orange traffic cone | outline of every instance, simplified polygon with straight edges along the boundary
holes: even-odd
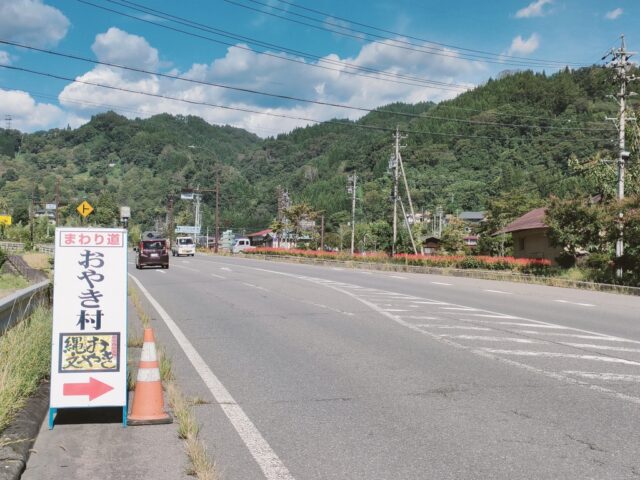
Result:
[[[151,328],[145,328],[144,333],[144,342],[137,377],[132,405],[127,421],[127,425],[139,425],[162,424],[171,423],[172,419],[170,415],[164,411],[163,393],[153,331]]]

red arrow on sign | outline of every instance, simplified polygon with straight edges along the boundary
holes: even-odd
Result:
[[[113,387],[91,377],[88,383],[67,383],[63,384],[63,395],[68,396],[88,395],[90,401],[114,389]]]

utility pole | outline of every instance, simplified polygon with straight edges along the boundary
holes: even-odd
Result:
[[[219,175],[219,167],[216,171],[216,189],[215,193],[216,197],[215,216],[215,236],[214,249],[214,253],[218,253],[219,231],[220,222],[219,199],[220,182]]]
[[[320,246],[322,251],[324,251],[324,232],[325,234],[324,227],[324,215],[321,215],[321,237],[320,242],[321,240],[321,244]]]
[[[636,52],[630,52],[626,50],[624,35],[622,35],[620,48],[611,50],[603,59],[611,57],[608,67],[614,69],[616,78],[620,84],[620,88],[615,97],[619,105],[619,115],[617,119],[613,119],[618,128],[619,136],[617,195],[617,199],[620,203],[624,198],[625,164],[631,154],[626,150],[625,137],[627,114],[626,110],[628,97],[637,94],[628,91],[629,83],[640,78],[629,74],[632,66],[629,60]],[[616,243],[616,259],[620,259],[624,253],[623,211],[619,211],[619,234]],[[615,273],[618,278],[622,277],[623,272],[620,266]]]
[[[196,233],[194,233],[194,241],[196,245],[198,244],[197,239],[200,234],[201,224],[201,217],[200,206],[202,195],[198,192],[195,196],[196,203],[195,204],[195,225],[194,225]],[[199,191],[199,186],[197,190]]]
[[[357,175],[354,170],[353,174],[348,177],[349,181],[349,185],[347,189],[348,193],[352,193],[352,208],[351,231],[351,255],[354,256],[355,236],[355,213],[356,203],[357,181]]]
[[[168,197],[168,207],[167,205],[168,213],[168,233],[170,244],[173,245],[173,240],[174,230],[173,220],[174,198],[171,192]]]
[[[55,203],[56,207],[55,212],[55,222],[56,228],[59,227],[59,217],[60,195],[60,181],[59,176],[57,179],[56,177],[55,198]]]

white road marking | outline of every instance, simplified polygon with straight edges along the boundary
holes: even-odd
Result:
[[[461,330],[482,331],[491,331],[491,329],[482,327],[464,326],[441,325],[433,324],[417,324],[418,327],[425,328],[431,328],[450,329]]]
[[[443,310],[460,311],[477,311],[477,309],[469,307],[451,306],[453,307],[442,307],[439,309]]]
[[[405,318],[412,319],[431,320],[440,320],[436,317],[430,316],[424,316],[406,315],[402,317]]]
[[[260,290],[265,291],[267,291],[267,289],[263,287],[249,283],[245,282],[242,282],[243,285]]]
[[[174,268],[179,268],[195,272],[200,272],[200,270],[182,265],[177,265],[173,263],[170,265]]]
[[[221,267],[220,269],[224,271],[231,272],[232,270],[230,268],[226,267]]]
[[[370,272],[364,271],[359,271],[359,273],[366,275],[371,275],[374,273]]]
[[[471,321],[476,323],[491,324],[503,325],[512,326],[521,326],[533,328],[552,329],[564,330],[568,330],[571,328],[557,325],[545,324],[526,323],[510,322],[493,321],[487,320],[465,319],[459,319],[462,321]]]
[[[301,303],[307,303],[314,306],[325,309],[333,311],[337,313],[343,314],[349,316],[353,316],[356,314],[349,312],[348,312],[328,306],[327,305],[310,302],[304,302],[304,301]]]
[[[423,305],[446,305],[448,304],[444,302],[432,301],[421,301],[415,300],[411,302],[416,304]]]
[[[557,299],[558,300],[554,300],[554,302],[570,304],[580,306],[591,307],[595,307],[595,305],[593,304],[583,303],[573,302],[565,300],[561,300]]]
[[[586,335],[565,333],[547,332],[540,332],[529,330],[520,330],[519,333],[532,334],[562,337],[567,337],[579,339],[596,340],[612,342],[629,343],[640,344],[640,341],[633,340],[614,337],[609,336],[605,335]]]
[[[410,310],[400,309],[384,309],[384,311],[391,312],[406,312]]]
[[[567,371],[562,372],[569,375],[574,375],[586,378],[607,381],[622,381],[629,382],[640,383],[640,375],[621,374],[592,372],[572,371]]]
[[[157,270],[155,271],[162,274],[166,274],[167,273],[163,270]]]
[[[510,295],[512,294],[511,292],[507,292],[498,290],[484,289],[485,292],[495,293],[502,294]]]
[[[544,342],[533,340],[520,338],[508,337],[495,337],[485,336],[463,335],[455,335],[445,334],[440,336],[442,337],[459,339],[466,340],[493,341],[491,342],[511,342],[527,344],[539,344]]]
[[[210,275],[216,278],[222,279],[226,279],[226,277],[212,273]]]
[[[332,267],[332,270],[339,271],[343,271],[344,269],[345,268],[336,267]]]
[[[509,319],[519,319],[519,317],[507,315],[499,314],[486,314],[477,313],[473,314],[468,315],[473,316],[486,318],[490,318]]]
[[[161,306],[144,287],[138,279],[130,275],[134,281],[161,317],[189,360],[235,429],[268,480],[294,480],[294,478],[276,454],[250,419],[212,371],[175,322]]]
[[[593,349],[602,350],[623,352],[636,353],[640,353],[640,349],[636,349],[630,348],[607,345],[588,344],[572,343],[566,343],[562,342],[563,345],[571,346],[576,348]]]
[[[430,282],[431,284],[438,285],[448,286],[452,286],[453,285],[449,283],[439,282]]]
[[[541,352],[521,350],[512,350],[496,349],[482,348],[485,352],[501,355],[509,355],[535,357],[552,358],[564,358],[586,360],[601,361],[607,363],[618,363],[628,365],[640,366],[640,363],[623,359],[604,356],[590,355],[569,354],[556,352]]]
[[[407,278],[405,277],[393,275],[390,275],[390,278],[400,279],[404,280]]]
[[[362,303],[377,312],[404,327],[429,337],[439,342],[461,350],[469,351],[481,357],[489,359],[568,384],[585,388],[621,400],[640,405],[640,397],[630,395],[605,387],[576,379],[563,374],[547,370],[493,354],[484,350],[461,344],[448,339],[442,338],[409,322],[405,321],[400,317],[387,312],[384,312],[371,302],[337,286],[312,277],[304,277],[275,270],[246,266],[247,269],[306,280],[318,284],[323,284],[327,287],[351,297]],[[555,328],[569,330],[595,335],[601,335],[600,333],[587,330],[559,326],[536,320],[522,318],[533,323],[531,324],[516,324],[531,327],[545,326],[549,328]],[[486,312],[496,314],[497,312]]]

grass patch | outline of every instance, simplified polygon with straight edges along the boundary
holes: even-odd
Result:
[[[157,351],[159,364],[160,377],[162,382],[165,383],[172,381],[174,377],[172,369],[172,363],[170,359],[166,354],[164,347],[158,347]]]
[[[0,274],[0,295],[3,293],[7,294],[12,291],[22,289],[28,287],[29,283],[24,277],[7,273],[3,273],[5,274]]]
[[[143,335],[139,332],[132,329],[128,337],[128,341],[127,346],[130,348],[142,348],[144,343]]]
[[[24,406],[26,399],[34,393],[43,378],[48,377],[50,369],[52,311],[40,306],[30,317],[19,323],[0,337],[0,431],[4,430],[20,409]]]

